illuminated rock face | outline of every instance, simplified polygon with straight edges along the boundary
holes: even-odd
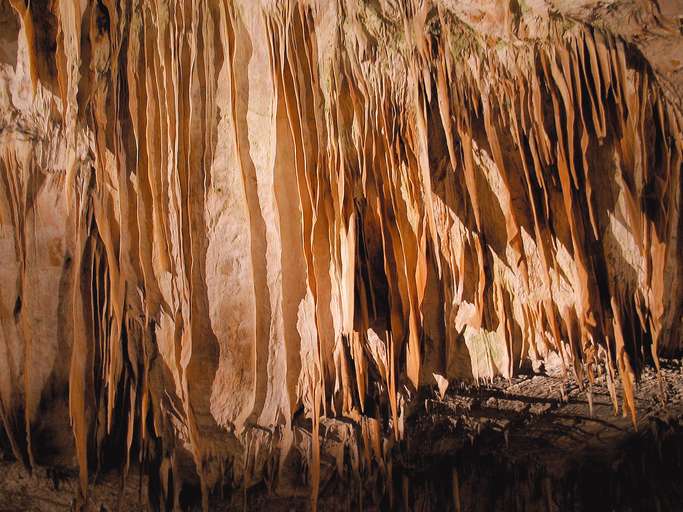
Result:
[[[267,478],[281,493],[294,492],[302,459],[315,507],[322,458],[336,456],[340,472],[384,472],[418,388],[512,375],[521,367],[558,367],[584,385],[605,378],[612,397],[637,422],[633,386],[643,363],[680,350],[683,338],[683,245],[681,211],[683,149],[681,7],[674,2],[628,3],[628,9],[592,8],[589,2],[478,2],[385,0],[293,1],[34,1],[0,3],[0,413],[8,447],[28,466],[78,461],[83,494],[95,470],[144,461],[155,507],[176,503],[183,482],[198,481],[206,504],[210,493],[224,484],[245,485]]]

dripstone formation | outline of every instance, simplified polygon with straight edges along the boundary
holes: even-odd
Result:
[[[672,0],[483,0],[1,0],[0,16],[0,443],[7,455],[35,476],[48,467],[74,471],[73,508],[92,509],[102,475],[119,475],[122,489],[138,479],[150,509],[216,508],[255,487],[270,496],[303,500],[309,508],[357,507],[476,510],[478,488],[465,482],[481,468],[473,445],[485,422],[438,429],[438,418],[492,409],[513,421],[513,428],[496,421],[493,430],[522,434],[526,420],[563,403],[586,401],[586,418],[598,409],[634,435],[651,412],[670,407],[653,432],[681,432],[683,374],[675,359],[683,348],[683,2]],[[428,472],[410,472],[417,440],[425,445],[459,436],[470,444],[447,447],[468,463],[444,473],[448,490],[438,506]],[[497,509],[523,510],[560,508],[546,476],[500,476],[501,480],[539,482],[538,500],[503,499]],[[553,377],[556,390],[534,403],[544,386],[527,386],[510,406],[504,397],[519,378]],[[349,482],[344,500],[318,505],[337,482]],[[637,445],[654,456],[661,436]],[[559,413],[542,423],[557,432]]]

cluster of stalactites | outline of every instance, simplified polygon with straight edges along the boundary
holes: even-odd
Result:
[[[126,469],[133,450],[153,471],[160,507],[178,502],[180,449],[190,451],[206,504],[209,489],[229,476],[247,481],[262,475],[269,456],[282,467],[293,442],[290,430],[300,405],[313,423],[307,452],[314,508],[320,482],[321,426],[325,418],[348,417],[362,426],[344,442],[363,446],[364,463],[354,463],[354,472],[390,464],[383,436],[402,439],[406,400],[421,386],[437,384],[442,392],[451,378],[511,376],[518,364],[557,355],[583,386],[605,372],[617,407],[617,370],[624,390],[624,409],[636,423],[635,374],[649,344],[655,365],[659,349],[680,350],[681,316],[680,208],[682,151],[681,114],[664,96],[646,62],[623,41],[590,27],[577,26],[544,42],[491,42],[462,27],[447,9],[404,6],[398,26],[387,17],[376,27],[364,26],[352,2],[336,4],[337,19],[325,36],[316,29],[327,13],[302,2],[278,2],[261,12],[261,31],[249,45],[266,44],[272,99],[273,169],[255,170],[250,145],[242,72],[248,29],[232,2],[165,4],[98,2],[77,13],[63,2],[54,7],[46,34],[34,26],[42,19],[21,2],[13,2],[28,40],[30,82],[53,88],[61,101],[67,138],[89,144],[88,159],[71,158],[65,185],[69,211],[66,240],[72,282],[65,300],[72,334],[69,381],[69,405],[83,492],[87,491],[89,471],[111,445],[124,445]],[[242,330],[225,352],[214,347],[213,301],[229,299],[207,293],[207,256],[218,225],[207,218],[219,180],[213,169],[238,167],[233,223],[249,226],[240,260],[253,282],[235,329],[253,328],[254,346],[242,347]],[[264,224],[263,174],[268,172],[279,232],[281,279],[279,292],[266,277],[270,228]],[[217,398],[210,371],[221,357],[244,371]],[[271,429],[267,441],[247,428],[250,423]],[[41,54],[51,47],[35,44],[54,35],[54,55]],[[621,226],[627,241],[613,239],[615,226]],[[5,431],[14,432],[2,408]]]
[[[359,63],[359,36],[340,29],[341,42],[330,67],[316,66],[316,43],[312,12],[298,4],[287,14],[280,13],[271,20],[273,73],[281,83],[294,140],[301,140],[303,159],[297,168],[299,183],[312,183],[312,199],[328,193],[331,206],[323,201],[303,208],[315,220],[331,207],[340,224],[331,237],[323,235],[333,254],[351,253],[337,266],[341,278],[355,281],[341,292],[352,320],[344,323],[354,367],[360,409],[367,391],[367,364],[379,370],[386,386],[404,374],[415,388],[422,383],[426,345],[434,345],[447,359],[462,326],[495,331],[502,325],[510,368],[541,337],[551,343],[567,366],[572,366],[580,382],[592,380],[600,356],[610,370],[618,368],[626,390],[626,408],[635,416],[631,392],[634,361],[642,347],[649,344],[655,364],[659,346],[675,350],[678,342],[678,297],[665,291],[665,281],[679,282],[679,251],[676,245],[681,157],[680,113],[662,94],[646,62],[622,40],[588,27],[577,27],[550,42],[514,46],[504,44],[457,55],[448,17],[438,10],[429,13],[442,27],[435,34],[424,29],[429,21],[423,10],[406,11],[406,34],[416,38],[408,55],[390,55],[391,48],[379,44],[369,62]],[[607,241],[610,219],[618,213],[634,241],[639,268],[634,269],[633,278],[620,280]],[[482,183],[494,172],[497,188],[494,192],[504,216],[502,252],[488,205],[482,205]],[[382,338],[392,362],[375,360],[367,332],[372,325],[386,329]],[[443,307],[439,333],[429,333],[426,319],[434,305]],[[518,278],[521,287],[491,272],[496,257]],[[556,276],[568,272],[571,295],[561,306]],[[389,81],[381,62],[400,62],[403,80]],[[523,292],[521,322],[512,312],[515,291]],[[569,252],[573,268],[561,269],[561,250]],[[329,90],[320,92],[320,69],[327,71]],[[452,241],[454,222],[462,225],[462,240]],[[513,337],[521,328],[522,348],[515,351]],[[316,246],[314,221],[310,221],[311,246]],[[418,30],[411,29],[412,18],[423,18]],[[317,110],[321,96],[325,98],[324,115]],[[316,120],[301,127],[301,119]]]
[[[582,387],[604,373],[617,411],[617,371],[623,388],[623,409],[637,424],[633,390],[637,370],[648,357],[658,366],[659,350],[677,351],[680,338],[680,174],[682,161],[681,114],[661,91],[646,61],[624,41],[592,27],[577,26],[548,42],[488,45],[474,37],[474,47],[462,52],[462,32],[442,10],[408,9],[404,14],[407,53],[377,40],[348,21],[339,28],[340,43],[330,62],[319,62],[313,11],[297,4],[268,18],[273,72],[284,100],[294,142],[301,144],[296,169],[303,204],[305,234],[309,284],[314,290],[316,273],[311,252],[323,242],[336,257],[342,303],[346,306],[343,336],[348,358],[341,366],[343,413],[365,412],[368,401],[387,403],[395,436],[401,437],[399,384],[417,388],[460,375],[464,333],[479,331],[493,332],[505,355],[488,355],[485,369],[471,368],[474,376],[512,375],[516,365],[531,357],[554,350]],[[625,228],[631,245],[615,248],[612,231],[617,221]],[[330,383],[322,378],[319,410],[336,399]],[[336,229],[320,233],[315,225],[332,210]],[[491,199],[498,201],[504,222],[492,215]],[[387,75],[386,62],[399,63],[394,76]],[[376,388],[387,394],[386,402],[368,390]],[[472,367],[481,363],[472,354],[469,346]]]

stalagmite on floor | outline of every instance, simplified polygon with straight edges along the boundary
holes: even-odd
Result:
[[[91,507],[102,474],[144,482],[144,499],[153,510],[218,506],[220,496],[261,486],[272,495],[322,509],[331,481],[364,483],[362,507],[433,507],[431,479],[408,471],[412,428],[434,418],[430,395],[436,389],[443,406],[494,380],[553,371],[566,399],[581,397],[597,409],[605,395],[630,434],[644,429],[650,400],[675,401],[666,388],[680,384],[681,374],[661,367],[660,357],[679,356],[683,347],[683,223],[681,217],[683,150],[683,5],[673,0],[459,2],[451,0],[7,0],[0,4],[0,424],[3,449],[28,472],[75,471],[74,508]],[[476,462],[445,474],[455,511],[479,499],[468,472]],[[555,499],[552,478],[538,483],[546,507]]]

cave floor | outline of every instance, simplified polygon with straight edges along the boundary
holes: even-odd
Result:
[[[555,510],[559,511],[610,510],[683,510],[683,365],[681,360],[665,360],[659,378],[651,368],[643,369],[636,390],[638,431],[634,430],[630,417],[615,411],[605,380],[594,383],[591,395],[557,373],[546,375],[520,375],[509,381],[499,380],[479,386],[460,385],[450,388],[442,400],[433,390],[417,400],[406,425],[406,440],[393,451],[393,477],[390,484],[385,480],[352,479],[344,482],[337,475],[332,461],[323,459],[319,510]],[[31,476],[16,462],[3,459],[0,463],[0,512],[73,510],[78,472],[73,468],[37,468]],[[88,511],[145,510],[145,481],[133,470],[124,483],[116,472],[97,476],[91,490]],[[210,510],[264,510],[285,511],[310,509],[308,496],[282,497],[271,495],[261,484],[246,491],[237,490],[228,498],[212,497]],[[617,384],[616,392],[621,405],[623,391]]]

